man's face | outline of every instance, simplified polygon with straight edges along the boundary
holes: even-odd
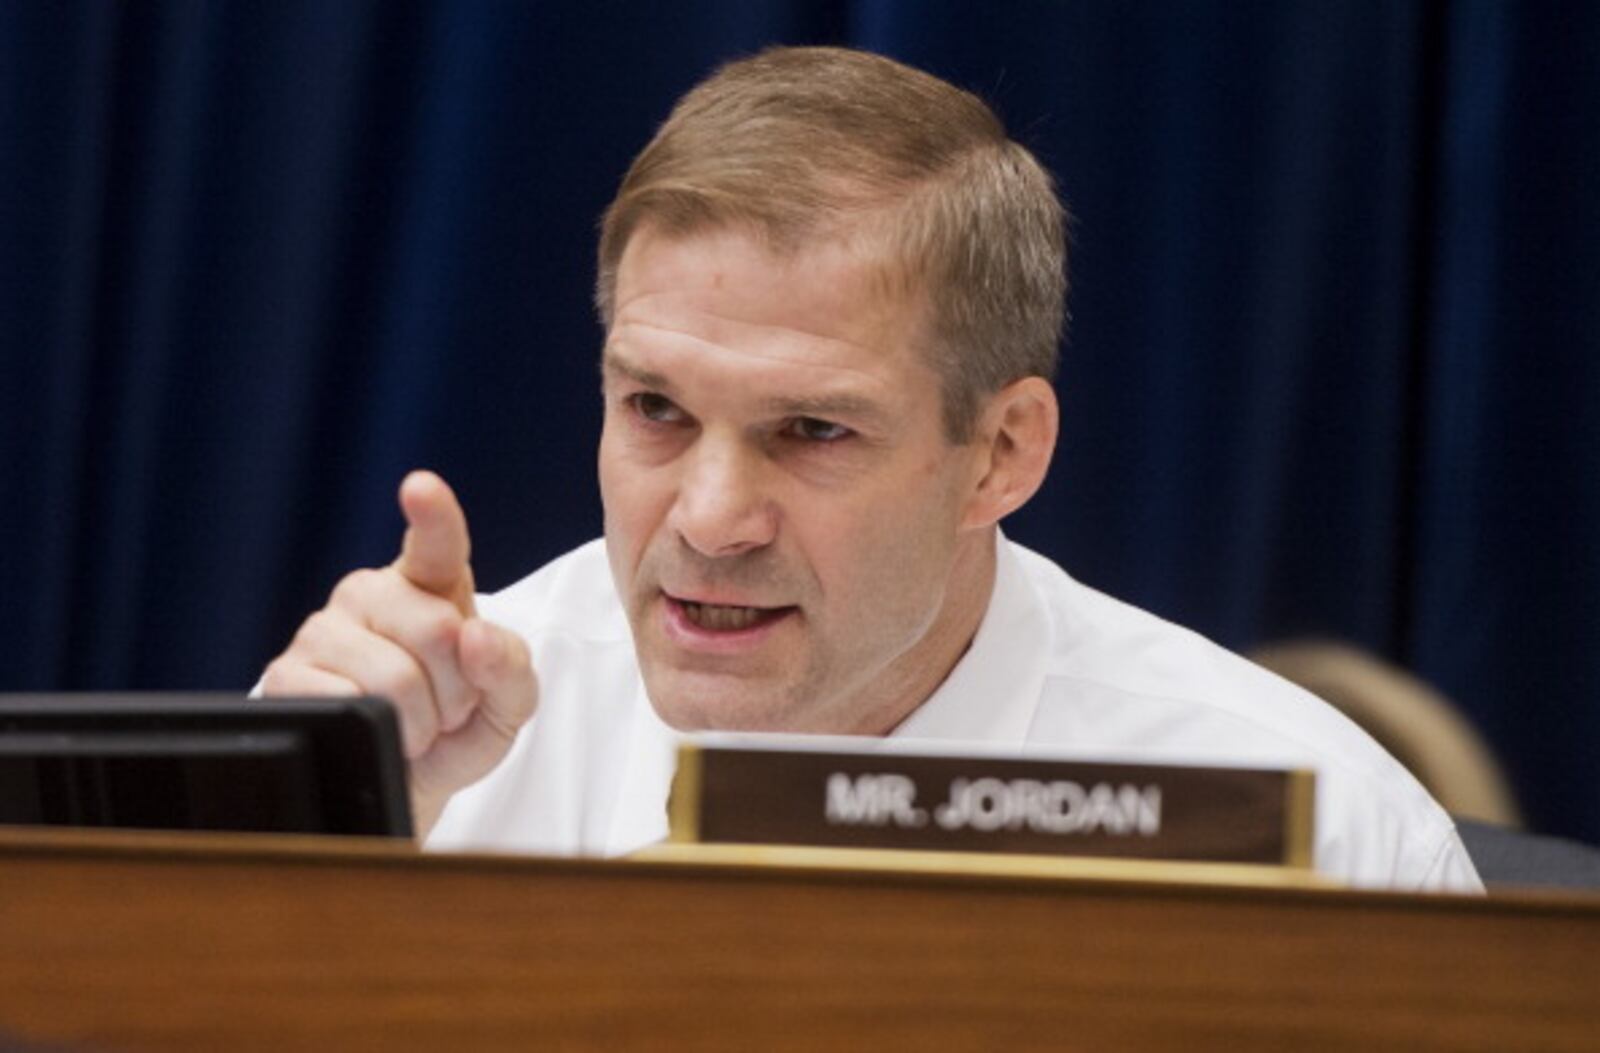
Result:
[[[727,230],[671,239],[644,228],[634,234],[621,261],[604,367],[605,423],[598,457],[609,561],[630,622],[647,691],[663,720],[681,729],[742,729],[875,734],[890,730],[940,682],[968,643],[987,602],[988,533],[962,522],[978,463],[972,446],[951,446],[942,430],[940,380],[918,347],[921,310],[872,295],[871,262],[831,242],[779,259],[746,235]]]

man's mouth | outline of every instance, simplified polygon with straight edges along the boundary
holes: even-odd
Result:
[[[761,607],[702,603],[669,597],[690,624],[706,632],[737,632],[752,629],[778,619],[795,609],[791,606],[779,607]]]

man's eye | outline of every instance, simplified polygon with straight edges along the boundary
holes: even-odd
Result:
[[[821,443],[834,443],[853,435],[851,429],[836,423],[811,417],[799,417],[790,422],[788,429],[793,436],[808,442]]]
[[[682,410],[667,397],[653,392],[642,392],[629,396],[628,400],[637,414],[642,418],[651,422],[668,424],[681,422],[685,416]]]

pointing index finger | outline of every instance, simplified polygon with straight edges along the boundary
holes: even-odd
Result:
[[[407,524],[400,554],[393,566],[408,580],[417,587],[451,601],[466,615],[473,615],[473,581],[470,565],[470,540],[465,516],[453,492],[443,479],[430,471],[413,471],[403,481],[399,490],[399,502]]]

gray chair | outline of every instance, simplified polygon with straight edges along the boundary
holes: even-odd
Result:
[[[1532,834],[1470,819],[1457,818],[1457,827],[1470,857],[1487,886],[1537,886],[1600,889],[1600,849],[1577,841]]]

